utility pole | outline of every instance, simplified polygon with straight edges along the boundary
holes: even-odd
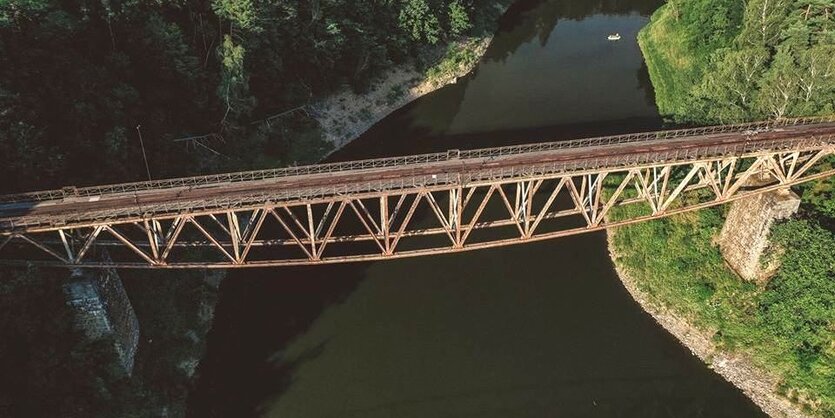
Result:
[[[140,128],[141,128],[141,124],[138,124],[136,128],[139,138],[142,151],[143,158],[145,166],[148,179],[148,182],[152,180],[150,172],[146,154]]]

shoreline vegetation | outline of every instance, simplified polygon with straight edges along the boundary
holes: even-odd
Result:
[[[492,39],[492,35],[466,37],[446,44],[431,48],[426,54],[436,59],[430,59],[432,66],[421,72],[417,62],[412,61],[397,65],[385,71],[369,88],[366,92],[359,93],[347,87],[311,105],[312,116],[319,124],[324,140],[333,146],[332,150],[326,154],[324,158],[354,140],[375,124],[396,110],[423,96],[455,82],[472,71],[486,51]]]
[[[835,249],[835,180],[830,178],[799,186],[794,190],[803,197],[799,215],[773,226],[763,264],[779,260],[780,267],[763,284],[744,282],[725,263],[715,243],[728,208],[713,208],[608,231],[609,251],[622,283],[639,304],[687,348],[753,400],[767,414],[778,417],[835,416]],[[831,4],[796,0],[781,1],[753,0],[743,3],[727,0],[670,0],[656,11],[638,38],[655,89],[657,106],[664,117],[680,123],[697,124],[728,123],[758,119],[831,114],[835,103],[835,26]],[[624,216],[628,209],[611,216]]]
[[[621,252],[614,243],[617,231],[607,230],[607,245],[615,270],[623,285],[635,302],[663,328],[672,335],[695,356],[701,360],[717,373],[740,390],[769,416],[779,417],[807,418],[812,416],[803,411],[800,407],[779,393],[780,381],[778,376],[758,366],[744,353],[726,351],[715,342],[715,330],[704,329],[694,325],[692,320],[682,315],[673,308],[667,307],[650,293],[642,289],[639,282],[632,276],[641,277],[641,273],[632,275],[623,264]]]

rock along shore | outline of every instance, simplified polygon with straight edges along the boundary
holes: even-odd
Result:
[[[637,286],[637,281],[618,262],[620,255],[613,243],[613,236],[616,230],[607,230],[607,240],[608,250],[616,271],[623,285],[638,304],[683,345],[726,380],[738,388],[769,416],[792,418],[813,418],[799,407],[778,393],[779,378],[772,374],[755,366],[750,360],[741,354],[727,352],[719,349],[712,339],[714,331],[700,329],[689,323],[686,319],[655,302]]]

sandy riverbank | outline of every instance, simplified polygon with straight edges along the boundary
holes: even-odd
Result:
[[[623,266],[618,264],[619,254],[613,243],[613,235],[617,230],[607,230],[607,239],[608,251],[623,285],[640,306],[655,319],[657,323],[674,336],[695,355],[725,379],[738,388],[767,414],[773,417],[812,418],[796,405],[778,393],[779,378],[757,367],[743,355],[720,350],[713,341],[714,331],[700,329],[690,324],[687,320],[654,301],[638,287],[636,281]]]
[[[393,67],[380,76],[367,92],[357,94],[348,87],[312,105],[311,115],[320,125],[324,139],[333,145],[333,151],[337,150],[358,137],[373,125],[401,107],[418,98],[455,82],[472,71],[486,51],[493,36],[465,38],[454,42],[451,46],[467,53],[469,59],[454,62],[441,74],[430,76],[423,71],[419,71],[415,62],[409,62]],[[435,67],[451,57],[443,51],[448,51],[449,45],[435,47]]]

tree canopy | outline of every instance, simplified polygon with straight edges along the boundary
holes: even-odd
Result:
[[[482,10],[495,10],[496,0],[317,0],[304,1],[224,0],[138,2],[134,1],[64,2],[45,0],[0,0],[0,175],[4,180],[0,192],[141,179],[144,171],[137,135],[143,136],[154,177],[236,169],[250,169],[317,160],[328,148],[316,131],[316,124],[301,111],[264,124],[263,119],[309,103],[347,83],[360,91],[384,68],[413,59],[427,46],[472,32]],[[171,140],[188,137],[210,138],[195,149]],[[293,151],[301,146],[305,153]]]

